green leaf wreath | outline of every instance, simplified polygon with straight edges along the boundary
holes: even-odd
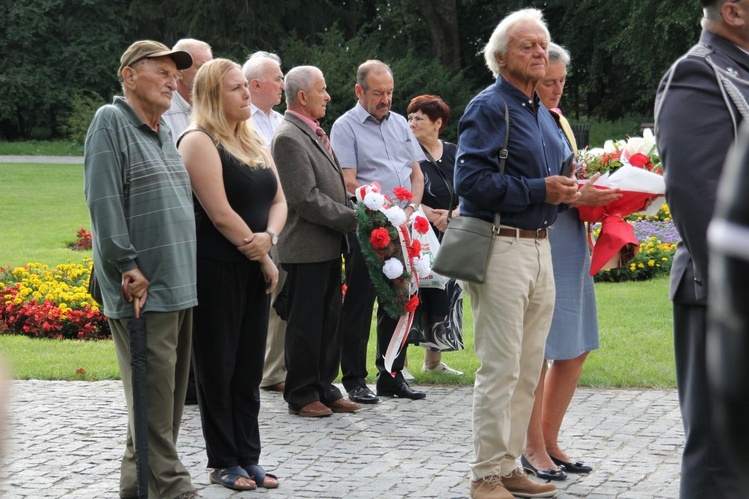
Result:
[[[361,202],[356,205],[357,233],[361,248],[370,276],[375,287],[379,303],[390,317],[397,318],[403,315],[412,299],[409,293],[409,281],[411,273],[405,270],[402,276],[392,280],[386,277],[382,271],[385,261],[391,258],[396,258],[403,263],[406,269],[397,228],[390,223],[385,214],[378,210],[370,210]],[[391,241],[383,248],[375,249],[370,241],[371,235],[373,231],[381,228],[386,229]]]

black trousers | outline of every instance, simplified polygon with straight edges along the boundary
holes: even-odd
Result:
[[[369,339],[372,316],[376,293],[367,269],[356,234],[349,234],[350,253],[346,255],[346,278],[347,288],[341,313],[342,347],[341,367],[343,384],[347,392],[357,386],[366,384],[367,344]],[[390,317],[378,306],[377,325],[377,354],[376,365],[378,369],[378,387],[386,387],[402,379],[400,372],[403,368],[406,352],[405,346],[394,363],[393,370],[397,372],[396,379],[385,372],[383,355],[393,335],[397,321]]]
[[[255,262],[230,263],[197,259],[197,284],[199,305],[194,310],[193,345],[193,359],[200,412],[209,468],[220,468],[258,464],[261,448],[258,424],[260,401],[259,387],[262,377],[268,323],[270,295],[265,293],[266,285],[259,264]]]
[[[326,262],[294,264],[282,264],[288,274],[286,278],[288,315],[285,342],[285,358],[287,370],[284,398],[291,408],[298,410],[310,403],[317,401],[328,404],[342,398],[341,392],[333,383],[337,376],[341,355],[341,338],[339,326],[342,296],[341,289],[341,268],[342,262],[340,258]]]
[[[740,498],[745,497],[741,490],[739,480],[726,456],[721,450],[713,424],[712,411],[713,407],[712,392],[707,378],[706,345],[706,314],[707,308],[703,305],[689,305],[674,303],[674,339],[678,393],[685,435],[685,443],[681,466],[680,499],[729,498]]]

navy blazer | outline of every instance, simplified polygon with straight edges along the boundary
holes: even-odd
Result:
[[[664,76],[658,90],[655,103],[656,139],[664,168],[667,201],[676,227],[682,239],[677,248],[671,272],[671,285],[670,298],[678,303],[705,305],[707,297],[708,265],[707,229],[715,208],[718,183],[723,170],[723,164],[741,121],[741,114],[730,98],[724,96],[714,70],[705,58],[695,55],[693,51],[702,49],[719,69],[727,74],[744,99],[749,100],[749,55],[727,40],[708,31],[703,31],[698,45],[676,62]]]

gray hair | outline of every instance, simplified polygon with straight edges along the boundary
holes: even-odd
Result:
[[[277,64],[280,68],[281,64],[281,60],[279,56],[275,54],[263,51],[259,51],[252,53],[242,67],[242,73],[248,81],[255,79],[263,79],[266,61],[271,61]]]
[[[186,51],[192,54],[191,49],[197,48],[206,50],[212,57],[212,50],[211,46],[207,43],[203,41],[195,39],[189,38],[184,38],[177,41],[171,50],[179,50]]]
[[[288,71],[284,79],[286,102],[288,108],[298,102],[298,91],[310,92],[318,76],[322,76],[322,71],[318,68],[314,66],[297,66]]]
[[[496,79],[500,73],[500,68],[499,63],[496,59],[495,54],[506,54],[510,38],[509,33],[511,29],[520,23],[529,21],[538,24],[545,32],[548,41],[550,38],[550,34],[541,10],[533,8],[529,8],[516,11],[505,17],[497,26],[491,36],[483,51],[486,64]]]
[[[377,60],[368,60],[360,65],[357,71],[356,83],[364,90],[368,90],[368,86],[366,80],[370,73],[375,72],[387,71],[392,78],[393,76],[392,69],[384,62]]]
[[[566,66],[570,65],[571,58],[570,53],[563,47],[555,43],[551,42],[547,48],[547,52],[549,60],[549,64],[557,62],[562,62]]]

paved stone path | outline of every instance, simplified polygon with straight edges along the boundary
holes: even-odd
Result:
[[[207,499],[266,497],[281,498],[468,498],[469,485],[468,462],[472,454],[470,423],[472,395],[471,387],[427,386],[428,398],[419,402],[388,398],[355,414],[335,414],[329,418],[311,419],[289,415],[280,393],[262,392],[260,427],[263,444],[262,464],[282,481],[279,489],[238,493],[209,483],[197,405],[186,408],[179,444],[181,455],[201,496]],[[11,389],[5,462],[0,469],[0,495],[5,498],[35,498],[98,499],[117,497],[120,458],[124,447],[126,413],[121,382],[79,382],[14,381]],[[575,395],[562,429],[562,445],[572,457],[582,457],[596,469],[588,476],[571,475],[567,482],[558,482],[561,497],[620,498],[674,498],[678,496],[679,462],[683,439],[676,393],[672,390],[601,390],[580,388]]]

